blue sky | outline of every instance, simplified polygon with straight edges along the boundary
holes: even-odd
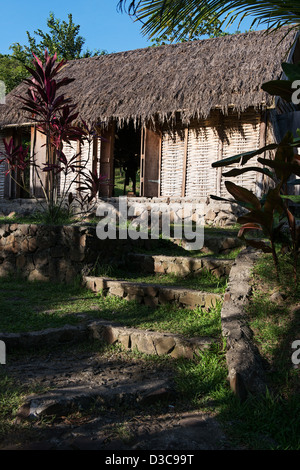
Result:
[[[118,0],[86,0],[82,1],[72,0],[53,0],[49,1],[35,0],[12,0],[6,1],[0,0],[1,10],[0,53],[4,54],[9,53],[9,46],[13,43],[18,42],[22,45],[27,44],[27,29],[32,36],[34,31],[38,29],[47,31],[46,21],[51,10],[58,19],[68,21],[68,13],[72,13],[74,23],[80,25],[80,35],[85,38],[84,49],[103,49],[110,53],[146,47],[152,43],[141,33],[141,27],[139,23],[135,22],[125,13],[121,13],[117,11]],[[244,21],[241,28],[242,32],[249,27],[249,21]]]

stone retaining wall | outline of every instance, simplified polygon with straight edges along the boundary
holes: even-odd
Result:
[[[129,253],[127,257],[128,262],[133,269],[141,272],[148,273],[173,274],[183,276],[190,274],[196,275],[200,273],[204,270],[206,270],[212,273],[218,277],[228,276],[231,268],[235,260],[225,259],[201,258],[168,256],[160,255],[153,255]]]
[[[197,198],[177,197],[157,197],[153,198],[137,197],[127,197],[127,211],[135,215],[138,213],[143,217],[143,212],[146,217],[146,212],[151,210],[154,206],[167,207],[172,207],[171,214],[171,221],[174,222],[185,217],[189,217],[189,213],[183,214],[183,210],[184,206],[193,205],[201,206],[201,212],[198,217],[193,214],[191,219],[197,223],[200,216],[206,225],[218,226],[222,227],[229,226],[236,223],[236,219],[241,213],[241,209],[238,205],[225,202],[219,202],[208,197]],[[28,215],[33,212],[40,209],[40,205],[35,200],[29,199],[22,199],[6,200],[0,199],[0,215],[8,215],[14,212],[19,215]],[[98,200],[98,204],[110,204],[118,211],[120,203],[120,198],[102,198]]]
[[[127,255],[136,248],[151,249],[160,248],[161,240],[142,239],[134,240],[128,238],[123,240],[117,239],[100,240],[96,234],[96,227],[91,225],[53,226],[26,224],[13,224],[0,224],[0,278],[10,273],[20,273],[30,280],[58,280],[64,282],[71,282],[77,275],[86,273],[98,264],[112,264],[119,266],[127,262]],[[234,237],[221,238],[216,236],[210,239],[205,239],[204,251],[213,249],[216,253],[223,252],[233,248],[239,244],[238,240]]]
[[[248,325],[246,310],[251,293],[250,279],[253,266],[260,255],[260,253],[250,248],[241,251],[237,257],[230,273],[228,284],[224,297],[221,315],[222,334],[226,341],[227,349],[226,356],[228,372],[228,379],[232,390],[242,401],[250,394],[254,395],[266,392],[266,380],[263,362],[258,350],[253,341],[253,333]]]

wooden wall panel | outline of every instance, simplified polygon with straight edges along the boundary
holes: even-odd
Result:
[[[114,181],[114,149],[115,129],[115,125],[116,124],[112,123],[107,130],[103,131],[102,136],[104,140],[101,140],[100,161],[100,172],[102,176],[106,176],[108,183],[101,185],[100,196],[105,197],[111,197],[113,193]]]
[[[143,139],[141,153],[141,196],[151,197],[155,197],[159,196],[160,189],[159,168],[160,162],[161,140],[161,135],[160,133],[149,128],[145,127],[141,138]]]

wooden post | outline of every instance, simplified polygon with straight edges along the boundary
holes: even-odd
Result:
[[[185,136],[184,151],[183,170],[182,190],[182,197],[186,196],[185,195],[186,189],[186,179],[187,163],[188,145],[188,136],[189,130],[187,127],[185,130]]]
[[[140,196],[144,196],[145,180],[145,176],[144,178],[145,172],[145,149],[146,133],[147,131],[146,126],[143,126],[141,133],[141,143],[140,162]]]
[[[106,197],[111,197],[113,193],[114,183],[114,151],[115,129],[115,122],[112,122],[107,129],[103,131],[101,135],[104,138],[101,141],[100,166],[100,174],[107,177],[108,183],[101,186],[100,192],[99,196]]]
[[[161,133],[158,131],[145,126],[142,133],[141,152],[141,196],[150,197],[157,197],[160,193],[160,178],[159,180],[160,170],[159,166],[161,147]]]

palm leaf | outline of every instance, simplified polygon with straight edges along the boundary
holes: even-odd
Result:
[[[124,11],[128,5],[127,11],[142,22],[142,31],[151,38],[158,34],[171,34],[175,28],[180,29],[182,23],[187,16],[191,17],[192,32],[196,30],[203,21],[212,21],[216,19],[224,18],[221,23],[228,27],[238,18],[242,21],[249,16],[253,16],[255,19],[253,23],[263,24],[267,25],[268,30],[281,28],[283,26],[288,25],[292,28],[299,28],[300,22],[300,3],[293,0],[284,1],[280,0],[267,1],[241,0],[224,1],[220,0],[208,0],[204,1],[198,0],[119,0],[119,9]]]

